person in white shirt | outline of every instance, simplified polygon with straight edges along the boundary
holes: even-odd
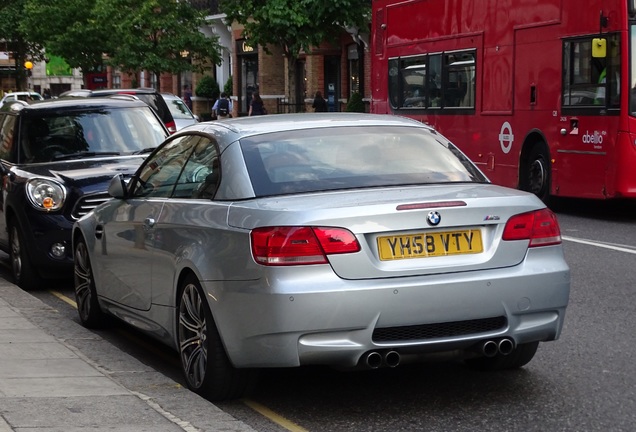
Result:
[[[225,92],[222,92],[220,97],[215,103],[212,109],[218,120],[219,119],[226,119],[231,118],[232,114],[233,106],[232,102]]]

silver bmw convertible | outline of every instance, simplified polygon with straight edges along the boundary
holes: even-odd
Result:
[[[327,365],[343,369],[393,367],[446,354],[482,371],[521,368],[533,358],[540,342],[556,340],[561,332],[570,289],[570,273],[563,252],[557,217],[534,195],[494,185],[459,149],[430,127],[405,118],[364,114],[322,113],[260,116],[197,124],[178,132],[153,151],[132,177],[115,176],[109,186],[110,200],[76,222],[74,229],[75,290],[80,320],[87,327],[103,326],[112,315],[178,350],[187,384],[192,390],[212,400],[241,397],[259,368]]]

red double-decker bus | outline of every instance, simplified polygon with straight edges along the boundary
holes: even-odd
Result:
[[[415,118],[433,126],[459,146],[495,183],[531,191],[545,200],[550,196],[597,198],[636,198],[636,0],[447,0],[372,0],[371,76],[372,94],[371,110],[376,113],[391,113]]]

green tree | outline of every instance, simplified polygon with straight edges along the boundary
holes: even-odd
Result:
[[[209,63],[220,64],[221,58],[217,37],[208,37],[199,30],[205,23],[205,13],[194,9],[187,1],[163,0],[94,0],[95,18],[105,24],[111,36],[108,52],[108,63],[129,72],[148,70],[154,73],[157,77],[164,72],[175,74],[189,70],[202,71]]]
[[[94,0],[25,0],[25,13],[18,27],[23,31],[28,31],[31,37],[50,52],[63,58],[73,68],[80,68],[84,73],[103,65],[103,55],[108,52],[110,33],[94,16]]]
[[[344,27],[355,27],[366,30],[369,24],[371,4],[369,0],[220,0],[220,10],[227,15],[226,21],[230,24],[235,21],[244,26],[244,34],[251,44],[258,44],[266,50],[268,45],[280,46],[285,54],[288,68],[288,99],[294,103],[295,87],[296,61],[301,51],[309,52],[325,40],[334,39],[342,33]]]
[[[2,4],[0,8],[0,39],[6,42],[8,50],[13,55],[16,74],[15,77],[18,91],[26,88],[26,82],[27,72],[24,67],[25,60],[40,60],[42,57],[42,47],[34,39],[31,31],[27,28],[22,28],[19,24],[25,15],[26,0],[12,0]]]
[[[87,72],[106,62],[129,73],[148,70],[158,76],[163,72],[175,74],[190,70],[201,71],[210,63],[220,63],[219,47],[216,38],[207,37],[199,30],[205,23],[205,15],[192,7],[188,1],[164,0],[12,0],[26,3],[25,16],[20,25],[20,29],[29,29],[34,40],[51,52],[64,58],[71,67]]]

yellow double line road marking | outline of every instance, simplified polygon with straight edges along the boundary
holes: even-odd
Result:
[[[308,430],[294,423],[261,404],[257,402],[247,399],[241,399],[242,403],[271,421],[291,432],[308,432]],[[168,357],[161,351],[135,337],[129,333],[121,331],[120,334],[131,340],[138,345],[142,345],[148,350],[156,354],[162,358],[175,365],[180,366],[179,362],[175,362],[173,357]],[[51,290],[48,290],[52,295],[76,309],[77,309],[77,304],[74,300],[59,292]]]

